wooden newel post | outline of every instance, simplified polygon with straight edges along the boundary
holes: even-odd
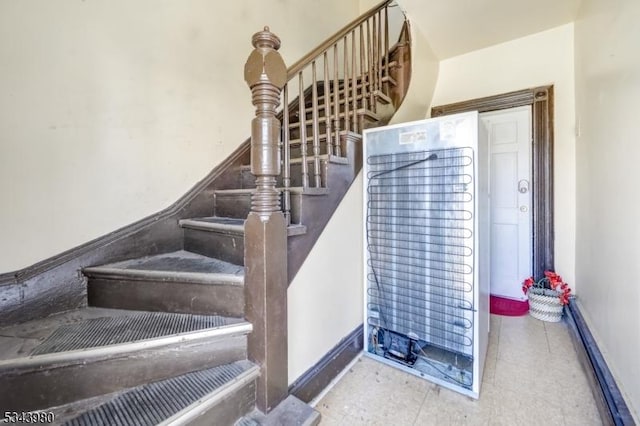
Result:
[[[288,395],[287,299],[288,278],[287,273],[287,233],[285,217],[281,210],[279,193],[276,188],[276,178],[280,173],[280,123],[276,116],[276,110],[280,101],[280,93],[287,80],[287,70],[283,60],[277,50],[280,46],[280,39],[266,28],[254,35],[251,42],[255,48],[245,64],[245,79],[252,92],[252,101],[256,108],[256,117],[252,120],[251,147],[251,171],[256,177],[256,189],[252,196],[251,211],[245,224],[245,311],[247,320],[251,322],[254,328],[248,339],[249,359],[261,366],[261,374],[256,388],[257,408],[267,413]]]

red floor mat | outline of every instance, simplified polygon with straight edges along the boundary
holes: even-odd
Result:
[[[494,314],[506,316],[522,316],[528,313],[529,309],[529,304],[527,300],[523,301],[515,300],[497,296],[491,295],[490,298],[490,312]]]

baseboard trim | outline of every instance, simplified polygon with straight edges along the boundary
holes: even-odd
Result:
[[[289,386],[289,393],[307,403],[313,400],[363,349],[363,326],[359,325],[345,337],[333,348],[317,363],[300,376],[296,381]]]
[[[586,373],[603,422],[609,425],[623,426],[635,425],[634,420],[610,371],[575,301],[573,299],[565,311],[567,315],[569,325],[572,331],[572,337],[582,365]]]

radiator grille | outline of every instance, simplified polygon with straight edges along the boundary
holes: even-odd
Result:
[[[184,409],[249,369],[253,365],[245,360],[234,363],[192,373],[135,388],[94,409],[84,413],[80,416],[65,423],[64,426],[128,426],[132,425],[151,426],[159,423]]]
[[[118,317],[108,317],[91,319],[75,324],[64,325],[55,330],[46,340],[34,349],[31,355],[36,355],[76,350],[131,342],[164,336],[218,327],[240,321],[240,320],[216,316],[146,312],[143,313]]]
[[[400,333],[452,352],[469,356],[473,356],[474,218],[474,153],[471,147],[371,156],[367,158],[368,169],[366,237],[369,255],[367,276],[368,324]]]
[[[260,426],[259,422],[251,418],[247,417],[242,418],[236,422],[234,426]]]

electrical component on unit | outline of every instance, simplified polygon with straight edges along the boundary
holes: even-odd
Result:
[[[385,348],[385,357],[399,361],[409,365],[415,364],[417,357],[413,350],[414,346],[414,341],[408,337],[404,335],[387,330],[385,330],[384,346]]]

